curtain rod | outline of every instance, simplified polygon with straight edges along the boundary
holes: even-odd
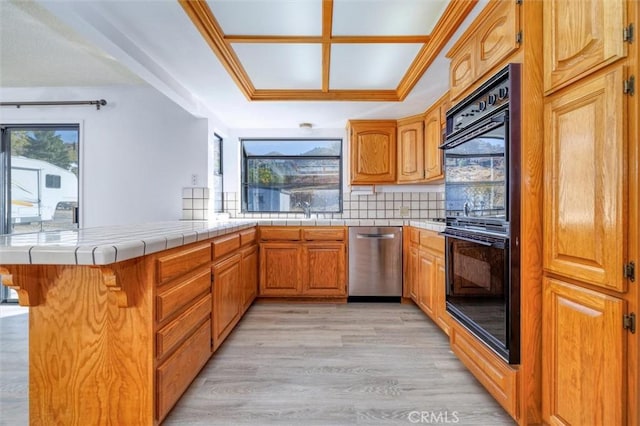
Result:
[[[95,105],[97,110],[100,110],[100,107],[106,105],[107,101],[103,99],[92,101],[58,101],[18,102],[0,102],[0,106],[14,106],[18,108],[22,106],[61,106],[84,105]]]

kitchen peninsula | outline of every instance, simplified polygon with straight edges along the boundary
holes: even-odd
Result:
[[[404,225],[436,231],[442,230],[442,224],[430,222],[371,220],[231,220],[225,222],[185,221],[0,236],[0,274],[3,284],[17,290],[21,304],[29,307],[29,408],[31,424],[40,424],[44,419],[67,425],[102,424],[160,424],[215,351],[229,334],[256,297],[258,286],[258,224],[276,229],[285,226],[297,229],[342,229],[351,225]]]
[[[213,311],[212,269],[219,261],[244,260],[234,272],[240,272],[241,265],[256,268],[255,220],[225,222],[170,222],[136,226],[111,227],[0,236],[0,272],[2,283],[17,290],[21,304],[29,307],[29,408],[31,424],[51,423],[70,425],[102,424],[151,425],[161,421],[211,356],[216,328],[212,327]],[[221,314],[226,316],[228,300],[223,293],[218,299]],[[235,315],[229,321],[231,330],[241,315]],[[256,297],[254,292],[245,291],[242,296]],[[252,299],[241,307],[248,307]]]

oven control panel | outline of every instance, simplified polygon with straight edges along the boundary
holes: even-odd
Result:
[[[469,127],[475,122],[496,111],[506,108],[509,102],[510,96],[510,85],[508,73],[504,73],[496,79],[486,83],[448,112],[447,117],[447,135],[452,134]]]

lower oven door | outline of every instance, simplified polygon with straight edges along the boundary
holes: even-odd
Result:
[[[513,306],[510,282],[509,251],[508,238],[495,237],[465,232],[452,235],[453,231],[445,231],[446,251],[446,301],[447,311],[456,319],[493,349],[509,363],[519,363],[519,348],[512,348],[518,340],[516,335],[519,331],[519,306]]]

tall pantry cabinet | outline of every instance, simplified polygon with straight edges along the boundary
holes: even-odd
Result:
[[[630,26],[638,24],[638,2],[621,0],[593,1],[551,0],[543,3],[544,58],[544,173],[543,300],[542,349],[542,413],[544,422],[563,425],[638,424],[638,334],[635,323],[638,312],[638,267],[638,101],[633,85],[638,73],[638,48]]]

